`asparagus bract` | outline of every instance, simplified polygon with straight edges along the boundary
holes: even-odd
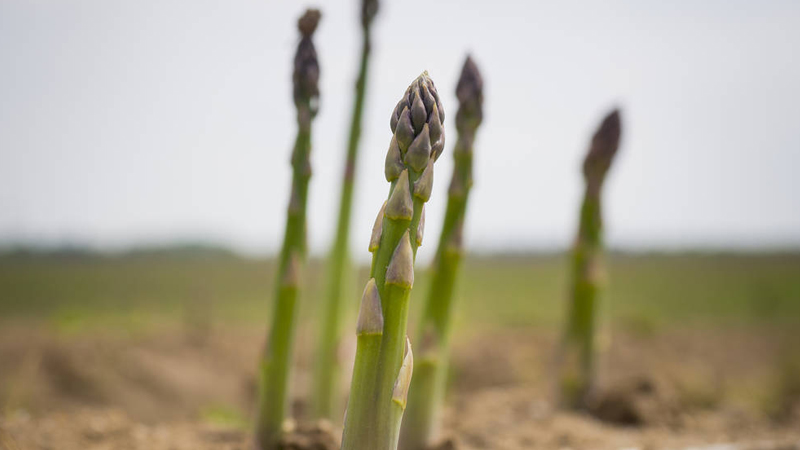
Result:
[[[320,18],[319,10],[308,9],[297,23],[302,36],[295,55],[293,75],[293,95],[297,113],[298,130],[291,159],[293,178],[283,245],[279,256],[274,305],[271,327],[260,365],[259,394],[257,415],[256,444],[261,450],[271,450],[277,448],[288,403],[288,385],[293,345],[293,336],[299,275],[306,253],[306,204],[311,168],[309,158],[311,147],[311,123],[317,112],[319,69],[315,47],[311,39]]]
[[[435,258],[431,268],[432,279],[420,323],[418,339],[418,361],[409,396],[407,418],[403,423],[399,447],[406,450],[424,450],[435,437],[440,420],[441,405],[444,398],[445,383],[448,364],[450,327],[452,313],[455,282],[462,255],[462,233],[468,197],[472,182],[473,145],[477,129],[482,121],[483,80],[473,60],[469,56],[465,61],[457,86],[456,93],[460,104],[456,117],[457,140],[454,150],[454,168],[448,192],[448,200],[445,217]]]
[[[345,285],[343,281],[348,279],[350,265],[348,256],[349,232],[355,176],[363,110],[366,91],[369,58],[371,49],[371,26],[378,9],[378,0],[362,0],[361,14],[362,34],[361,58],[357,81],[341,190],[340,206],[335,239],[328,261],[327,297],[318,338],[312,401],[312,412],[316,417],[332,419],[336,409],[337,387],[340,373],[338,354],[340,338],[340,323],[342,312],[342,293]]]
[[[372,294],[363,298],[359,323],[383,323],[379,334],[375,327],[360,327],[357,331],[357,351],[343,437],[342,448],[346,450],[387,450],[396,448],[412,370],[410,344],[406,337],[409,295],[413,285],[414,273],[413,264],[417,248],[421,244],[424,205],[430,197],[433,183],[433,167],[444,146],[444,115],[438,93],[426,72],[411,84],[391,115],[390,126],[393,133],[386,159],[385,176],[391,184],[388,198],[376,220],[368,248],[373,254],[368,286],[374,282],[381,309],[374,308],[375,298]]]
[[[583,164],[583,173],[585,181],[585,193],[580,212],[579,228],[572,256],[572,287],[560,371],[560,400],[563,406],[570,408],[583,408],[587,406],[587,399],[593,387],[594,376],[595,328],[598,296],[603,281],[602,270],[602,237],[601,190],[619,145],[621,130],[620,114],[615,110],[606,116],[594,136]]]

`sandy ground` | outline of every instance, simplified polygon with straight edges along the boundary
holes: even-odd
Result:
[[[477,449],[662,449],[704,447],[719,449],[800,449],[800,371],[795,367],[791,332],[776,330],[691,328],[661,332],[631,328],[602,336],[601,393],[593,415],[555,412],[551,406],[551,364],[556,335],[546,330],[475,331],[460,337],[454,351],[452,385],[445,417],[442,448]],[[261,329],[216,329],[198,334],[189,330],[163,329],[134,336],[114,333],[60,336],[35,325],[7,324],[0,327],[0,404],[4,410],[0,426],[0,449],[249,449],[248,423],[255,395],[255,363],[261,342]],[[286,448],[334,448],[340,431],[332,424],[307,424],[302,420],[309,367],[307,344],[301,337],[295,379],[295,412],[301,423],[300,433],[291,436]]]

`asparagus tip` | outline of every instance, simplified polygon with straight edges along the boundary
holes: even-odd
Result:
[[[443,150],[444,144],[444,113],[438,92],[427,71],[423,71],[408,87],[405,94],[397,104],[390,118],[390,126],[406,164],[419,171],[424,168],[428,158],[438,159]]]
[[[394,385],[392,396],[392,400],[399,405],[403,410],[406,407],[408,392],[412,376],[413,368],[413,354],[410,341],[406,335],[406,342],[404,358]]]
[[[310,8],[305,11],[305,13],[298,20],[297,26],[303,37],[311,37],[315,31],[318,25],[319,21],[321,17],[321,13],[318,9]]]
[[[414,279],[413,258],[413,252],[410,240],[409,230],[406,230],[395,249],[388,266],[385,278],[385,283],[410,288],[413,286]]]
[[[375,16],[376,16],[379,9],[379,4],[378,0],[362,0],[361,18],[363,27],[366,28],[370,25]]]
[[[621,133],[621,120],[619,108],[613,108],[604,118],[595,136],[599,136],[612,141],[616,138],[618,140]]]
[[[472,58],[468,55],[462,68],[459,80],[457,84],[456,93],[460,106],[456,119],[457,128],[462,129],[467,126],[476,127],[482,121],[483,87],[483,78],[477,66]]]
[[[483,78],[476,64],[469,54],[464,62],[456,90],[457,97],[461,103],[468,99],[477,98],[482,98],[483,84]]]
[[[384,321],[382,311],[381,301],[378,289],[374,278],[371,278],[366,285],[362,297],[357,324],[357,335],[378,334],[382,334]]]
[[[295,54],[293,78],[295,103],[299,105],[309,103],[312,117],[316,112],[316,101],[319,96],[318,84],[320,72],[316,50],[312,41],[311,37],[316,29],[321,16],[320,10],[308,9],[298,21],[298,28],[302,37]]]
[[[619,108],[614,108],[611,112],[606,115],[593,137],[591,143],[590,149],[584,162],[584,173],[587,178],[600,181],[608,170],[618,149],[621,135],[621,120]]]

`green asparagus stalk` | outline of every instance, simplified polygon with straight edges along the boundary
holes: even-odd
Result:
[[[448,200],[445,217],[435,258],[431,269],[432,281],[421,319],[418,340],[420,357],[409,395],[407,417],[403,424],[399,448],[406,450],[424,450],[435,437],[440,420],[440,411],[444,396],[449,350],[450,325],[452,314],[455,282],[462,255],[462,233],[469,192],[472,185],[472,171],[473,145],[477,129],[482,121],[483,80],[473,60],[467,56],[457,85],[456,94],[460,103],[456,118],[458,136],[454,150],[454,167],[448,194]]]
[[[579,229],[572,256],[572,281],[571,302],[569,306],[560,373],[560,399],[562,406],[575,409],[586,408],[588,400],[594,386],[595,329],[598,297],[604,280],[601,260],[602,246],[601,189],[619,145],[621,131],[620,114],[616,109],[606,116],[593,138],[583,165],[583,171],[586,187],[580,213]]]
[[[432,192],[434,162],[441,155],[444,144],[444,113],[436,88],[426,73],[422,73],[409,87],[392,114],[390,124],[393,133],[386,159],[385,174],[391,185],[388,199],[376,218],[369,246],[373,255],[368,286],[362,303],[357,334],[357,350],[341,448],[345,450],[396,450],[413,366],[410,346],[406,335],[409,297],[414,278],[413,264],[417,248],[422,243],[424,223],[424,206]],[[362,326],[369,323],[383,326]]]
[[[260,378],[256,434],[256,446],[262,450],[272,450],[278,447],[288,402],[288,384],[290,371],[299,276],[306,252],[306,204],[311,167],[309,158],[311,147],[311,123],[317,112],[319,67],[315,48],[311,38],[321,16],[319,10],[308,9],[297,23],[302,36],[294,60],[293,83],[293,95],[297,113],[298,131],[291,159],[293,174],[291,195],[288,207],[284,241],[279,257],[272,325],[260,364]]]
[[[348,256],[349,234],[355,176],[368,71],[368,66],[371,47],[371,26],[378,9],[378,0],[362,0],[361,16],[362,34],[361,60],[358,75],[342,184],[339,213],[335,240],[328,261],[327,300],[318,338],[312,400],[312,411],[315,417],[334,419],[334,411],[338,411],[337,404],[337,389],[340,371],[338,353],[340,338],[340,324],[342,313],[342,295],[344,288],[344,280],[348,279],[350,264]]]

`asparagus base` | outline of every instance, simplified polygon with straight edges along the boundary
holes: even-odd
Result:
[[[597,302],[602,282],[600,254],[602,230],[601,226],[600,185],[595,183],[588,183],[581,209],[578,238],[573,252],[571,269],[573,281],[567,326],[560,357],[559,370],[559,402],[562,407],[569,409],[585,409],[594,386],[594,366]]]
[[[259,409],[257,421],[258,425],[256,436],[257,447],[261,449],[276,449],[282,433],[282,426],[288,405],[288,382],[290,374],[291,358],[293,347],[293,330],[297,288],[289,288],[282,291],[281,300],[276,309],[276,314],[287,319],[275,324],[270,335],[268,349],[260,365],[260,380]]]

